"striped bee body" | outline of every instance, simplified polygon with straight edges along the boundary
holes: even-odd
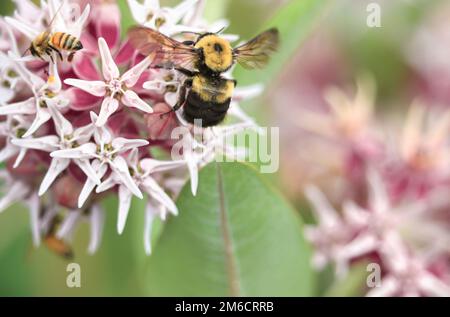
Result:
[[[64,32],[60,32],[50,33],[49,31],[45,31],[38,35],[34,41],[33,40],[29,48],[30,53],[34,56],[44,60],[44,56],[48,56],[54,62],[52,53],[55,52],[62,61],[63,57],[61,51],[69,52],[68,61],[71,62],[73,58],[75,53],[83,48],[81,41],[76,37]]]
[[[50,42],[55,48],[72,52],[77,51],[83,48],[83,47],[79,39],[67,33],[61,32],[57,32],[53,34],[52,34],[50,38]]]

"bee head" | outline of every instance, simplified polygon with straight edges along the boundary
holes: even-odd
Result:
[[[231,67],[233,63],[233,54],[232,49],[230,43],[226,40],[220,37],[215,34],[205,34],[199,38],[195,45],[195,49],[201,49],[203,52],[204,63],[211,71],[219,73],[227,71]]]
[[[32,42],[31,44],[28,50],[29,50],[29,51],[32,56],[39,57],[41,54]]]

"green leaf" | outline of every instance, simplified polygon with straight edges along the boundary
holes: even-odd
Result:
[[[149,260],[145,281],[149,295],[168,296],[305,296],[313,294],[314,276],[310,267],[310,249],[302,235],[302,223],[295,211],[269,186],[256,170],[246,165],[238,163],[212,163],[200,172],[199,190],[196,197],[192,196],[189,185],[184,188],[177,203],[180,211],[179,217],[172,217],[166,225],[159,242]]]
[[[337,279],[326,292],[324,296],[331,297],[351,297],[362,296],[363,292],[366,287],[366,281],[368,274],[367,270],[366,270],[368,263],[364,261],[361,263],[359,263],[352,266],[347,276],[341,280]]]
[[[125,37],[128,29],[133,25],[136,24],[132,17],[130,9],[127,1],[119,1],[117,2],[121,12],[121,17],[122,37]]]
[[[265,69],[249,71],[242,68],[238,67],[234,73],[235,78],[237,79],[240,85],[245,85],[257,83],[264,83],[266,84],[278,75],[298,48],[308,35],[314,26],[317,18],[329,2],[328,0],[294,0],[284,6],[266,23],[261,31],[273,27],[277,27],[280,33],[281,40],[279,50],[272,58],[271,62]]]

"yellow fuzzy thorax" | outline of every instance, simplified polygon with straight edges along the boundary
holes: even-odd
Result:
[[[199,47],[203,49],[205,63],[208,68],[215,72],[223,72],[227,70],[232,66],[233,62],[233,52],[230,43],[226,40],[219,37],[213,34],[207,35],[202,38],[196,43],[195,48],[199,49]]]
[[[229,80],[223,80],[220,85],[216,86],[206,77],[200,75],[196,75],[193,79],[192,86],[192,90],[197,93],[202,100],[206,102],[212,102],[221,104],[225,102],[232,97],[235,85],[233,81]]]

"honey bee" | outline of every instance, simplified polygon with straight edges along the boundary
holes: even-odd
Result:
[[[216,33],[209,33],[199,34],[195,41],[180,42],[164,35],[152,29],[138,26],[130,29],[129,33],[130,43],[143,55],[155,54],[156,67],[167,69],[175,69],[187,77],[181,86],[178,101],[170,113],[183,107],[183,116],[187,122],[205,127],[215,126],[223,121],[228,111],[234,90],[237,84],[236,80],[224,78],[223,73],[229,70],[236,62],[248,69],[262,68],[268,63],[270,55],[276,51],[279,41],[279,33],[277,29],[273,28],[262,33],[251,40],[233,49],[230,43]]]
[[[74,256],[73,248],[61,239],[56,236],[56,232],[62,221],[60,217],[56,216],[53,220],[52,218],[48,231],[43,238],[44,245],[51,251],[65,259],[70,261]]]
[[[63,61],[63,56],[61,51],[65,51],[69,52],[67,60],[71,62],[76,52],[84,48],[80,40],[76,37],[70,34],[63,32],[51,32],[50,30],[53,23],[57,14],[58,14],[62,7],[62,4],[55,14],[46,30],[38,35],[31,43],[29,48],[27,49],[31,54],[33,56],[41,59],[45,61],[44,56],[49,56],[52,62],[54,63],[53,52],[57,54],[61,61]]]
[[[44,243],[47,247],[49,249],[58,255],[68,260],[72,260],[74,256],[72,248],[68,245],[62,240],[57,238],[55,235],[49,234],[44,239]]]

